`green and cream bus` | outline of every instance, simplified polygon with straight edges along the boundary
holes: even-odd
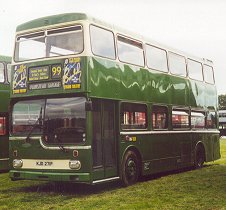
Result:
[[[1,56],[0,54],[0,171],[4,171],[9,170],[9,135],[8,122],[9,124],[8,117],[8,112],[10,93],[10,87],[9,82],[10,72],[10,68],[11,58],[7,56]]]
[[[135,183],[140,176],[192,166],[198,168],[202,166],[204,162],[214,161],[220,157],[217,109],[217,96],[214,78],[213,64],[210,60],[194,57],[157,43],[138,35],[123,30],[81,13],[71,13],[52,16],[36,19],[18,26],[16,33],[12,72],[10,140],[10,179],[15,180],[39,180],[72,182],[94,184],[120,179],[125,186]]]

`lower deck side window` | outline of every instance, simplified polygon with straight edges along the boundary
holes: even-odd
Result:
[[[153,129],[167,129],[168,127],[168,120],[167,122],[168,115],[168,111],[167,107],[161,106],[159,106],[155,105],[154,107],[153,105],[152,114],[152,121]]]
[[[5,135],[6,135],[7,131],[6,122],[6,117],[0,117],[0,136]]]
[[[217,127],[216,124],[216,113],[214,111],[210,111],[209,113],[208,111],[207,118],[207,128],[216,128]]]
[[[122,129],[143,129],[147,128],[147,110],[146,105],[141,104],[123,103],[122,102],[121,111],[121,125]]]
[[[198,112],[191,112],[191,128],[205,128],[205,117],[204,113]]]
[[[187,111],[181,110],[173,110],[172,113],[172,125],[174,129],[180,129],[189,128],[189,113]]]

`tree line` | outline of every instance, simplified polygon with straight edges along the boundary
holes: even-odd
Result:
[[[219,95],[218,97],[219,109],[222,110],[226,110],[226,94],[221,94],[223,95]]]

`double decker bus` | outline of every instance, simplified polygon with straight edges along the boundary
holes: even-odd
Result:
[[[0,171],[4,171],[9,170],[9,146],[8,123],[8,112],[10,93],[9,79],[10,75],[10,68],[11,58],[7,56],[4,56],[0,55]]]
[[[16,32],[14,55],[13,59],[11,100],[10,111],[11,115],[10,138],[10,179],[15,180],[39,180],[72,182],[94,184],[116,180],[120,180],[126,186],[136,183],[140,176],[192,166],[199,168],[206,162],[213,161],[220,158],[217,107],[217,96],[212,61],[194,57],[123,30],[82,13],[69,13],[36,19],[18,26]]]

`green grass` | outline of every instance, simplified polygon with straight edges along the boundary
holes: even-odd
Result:
[[[0,209],[66,209],[64,210],[73,209],[122,209],[120,210],[129,209],[167,209],[196,209],[226,209],[226,139],[221,139],[221,159],[212,163],[206,164],[205,167],[199,170],[190,170],[179,172],[173,172],[145,178],[140,182],[135,185],[126,188],[122,188],[118,183],[114,183],[92,186],[72,184],[59,187],[47,182],[22,181],[14,182],[10,181],[7,173],[0,174]]]

